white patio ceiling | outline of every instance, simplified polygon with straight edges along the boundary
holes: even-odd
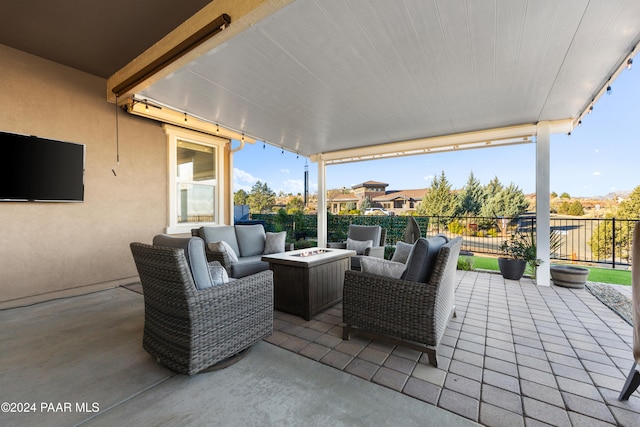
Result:
[[[137,91],[136,97],[149,99],[266,142],[306,156],[370,146],[523,125],[533,125],[541,121],[562,121],[552,131],[568,132],[634,54],[640,35],[640,1],[636,0],[501,0],[359,0],[296,0],[258,21],[183,67]]]

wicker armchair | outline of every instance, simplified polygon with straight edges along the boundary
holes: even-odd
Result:
[[[351,333],[361,334],[373,338],[378,338],[427,353],[430,365],[437,366],[436,349],[443,335],[451,315],[455,316],[454,289],[457,260],[462,242],[462,238],[458,237],[434,249],[432,244],[432,253],[424,254],[422,264],[426,265],[431,262],[427,257],[434,257],[432,267],[428,268],[429,272],[425,283],[417,281],[398,279],[363,272],[345,271],[343,299],[343,339],[349,339]],[[407,265],[417,260],[410,255]]]
[[[639,368],[640,360],[640,222],[634,226],[632,249],[632,301],[633,327],[633,355],[634,361],[622,390],[619,396],[619,400],[623,401],[628,400],[633,392],[637,390],[640,385],[640,372]]]
[[[358,254],[351,257],[351,270],[361,271],[360,261],[363,256],[370,256],[382,259],[384,255],[386,236],[386,229],[376,226],[355,225],[351,224],[348,230],[347,241],[343,242],[331,242],[327,244],[327,248],[346,249],[352,249],[358,251],[357,247],[349,247],[348,243],[350,239],[356,242],[360,242],[369,240],[373,241],[373,246],[365,248]]]
[[[182,240],[189,250],[178,247],[155,246],[132,242],[130,246],[139,273],[144,295],[145,313],[143,348],[163,365],[179,373],[191,375],[211,367],[219,362],[223,363],[260,340],[271,335],[273,330],[273,277],[271,271],[265,271],[240,279],[202,289],[202,278],[211,280],[205,257],[203,241],[198,238],[172,238],[176,241]],[[201,281],[197,289],[195,279],[197,275]]]

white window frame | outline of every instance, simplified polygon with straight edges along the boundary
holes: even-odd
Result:
[[[218,225],[222,223],[227,201],[224,196],[224,190],[226,186],[226,172],[224,168],[224,146],[230,142],[226,139],[192,131],[164,123],[163,128],[167,136],[168,156],[168,222],[166,229],[166,234],[191,234],[191,229],[205,226]],[[215,151],[216,185],[216,190],[214,194],[214,222],[200,222],[178,223],[177,200],[179,196],[177,192],[177,156],[178,140],[213,147]]]

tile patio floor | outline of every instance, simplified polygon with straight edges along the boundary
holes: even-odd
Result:
[[[640,394],[636,391],[628,402],[618,402],[617,397],[632,364],[632,328],[586,290],[536,286],[529,278],[511,282],[496,274],[457,271],[456,317],[451,320],[438,351],[438,368],[432,367],[421,353],[352,335],[350,342],[341,340],[341,308],[339,304],[309,320],[276,311],[273,335],[266,341],[348,373],[384,386],[488,426],[604,426],[609,425],[640,426]]]

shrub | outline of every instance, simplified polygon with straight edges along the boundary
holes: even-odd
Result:
[[[451,233],[459,235],[463,234],[465,230],[465,228],[458,220],[454,220],[448,224],[448,229]]]
[[[457,264],[457,268],[458,270],[467,271],[472,271],[474,270],[473,265],[473,257],[467,256],[460,256],[458,259]]]
[[[499,233],[498,232],[495,228],[494,228],[487,230],[487,235],[491,237],[497,237]]]

